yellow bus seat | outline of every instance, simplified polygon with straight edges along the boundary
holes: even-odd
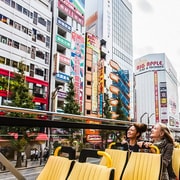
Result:
[[[161,176],[162,168],[162,161],[161,154],[157,154],[138,152],[131,152],[131,154],[122,176],[122,180],[160,180]]]
[[[113,168],[109,168],[105,166],[99,165],[98,164],[86,163],[76,162],[74,165],[72,170],[70,174],[67,179],[68,180],[114,180],[114,170]]]
[[[37,180],[65,180],[67,177],[73,166],[75,162],[76,161],[70,160],[68,158],[56,156],[50,156],[46,164],[41,172],[37,178]]]
[[[180,149],[178,148],[174,148],[173,152],[172,161],[172,166],[175,173],[178,178],[180,179]]]
[[[114,149],[106,149],[105,152],[109,154],[112,160],[112,166],[115,170],[114,180],[119,180],[121,177],[127,162],[128,158],[128,152],[126,151]],[[105,157],[103,157],[100,162],[100,165],[104,165],[106,164],[106,160]]]

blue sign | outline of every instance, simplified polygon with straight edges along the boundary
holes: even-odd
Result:
[[[57,79],[67,82],[69,81],[70,77],[69,75],[61,73],[57,73],[56,76]]]

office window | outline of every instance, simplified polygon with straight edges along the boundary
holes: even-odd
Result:
[[[12,67],[18,68],[16,67],[18,67],[18,62],[16,61],[12,61]]]
[[[36,52],[36,56],[42,59],[44,59],[44,53],[42,51],[38,50]]]
[[[6,58],[6,65],[10,66],[11,64],[9,63],[11,63],[10,59]]]
[[[0,15],[0,21],[7,24],[7,17],[2,15],[1,13]]]
[[[36,49],[36,47],[32,46],[31,49],[31,58],[34,59],[35,59]]]
[[[41,17],[39,17],[38,20],[38,22],[44,26],[46,26],[46,21]]]
[[[12,0],[11,3],[11,7],[14,8],[15,8],[15,1]]]
[[[50,37],[48,36],[46,36],[46,47],[48,47],[49,49],[50,45]]]
[[[22,12],[22,6],[16,3],[16,9],[20,12]]]
[[[28,34],[28,28],[27,28],[24,26],[22,26],[22,31],[27,34]]]
[[[13,41],[13,47],[19,49],[19,43],[17,41]]]
[[[10,5],[10,0],[5,0],[5,3],[9,5]]]
[[[0,64],[5,64],[5,58],[1,56],[0,57]]]
[[[14,28],[20,30],[21,30],[21,25],[19,23],[15,22],[14,23]]]
[[[44,73],[42,69],[36,68],[35,70],[35,74],[42,76],[43,76]]]
[[[33,23],[37,25],[37,22],[38,14],[39,13],[35,12],[34,13]]]
[[[3,44],[7,44],[7,37],[3,36],[0,36],[0,40]]]
[[[87,95],[87,100],[91,100],[91,96],[89,95]]]
[[[91,111],[90,110],[86,110],[86,114],[91,114]]]
[[[14,25],[14,21],[10,19],[9,21],[9,25],[12,26]]]
[[[91,73],[91,67],[87,67],[87,71],[90,71]]]
[[[51,23],[48,19],[47,21],[47,31],[50,32],[51,27]]]
[[[25,8],[23,8],[23,14],[26,14],[24,15],[29,16],[29,10],[28,10]]]
[[[47,52],[45,52],[45,64],[49,64],[49,53]]]
[[[37,39],[43,42],[45,42],[45,38],[44,35],[39,32],[37,32]]]

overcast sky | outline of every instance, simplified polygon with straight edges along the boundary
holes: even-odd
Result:
[[[180,0],[128,0],[132,2],[133,16],[133,33],[134,59],[150,53],[165,53],[171,62],[178,74],[178,79],[180,82]]]

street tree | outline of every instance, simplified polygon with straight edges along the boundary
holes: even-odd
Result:
[[[64,107],[63,106],[64,113],[73,114],[80,115],[80,107],[76,100],[75,99],[75,93],[73,79],[74,78],[70,77],[69,81],[67,85],[68,85],[67,95],[66,95]],[[69,132],[71,136],[71,143],[73,138],[73,133],[77,131],[77,129],[70,128],[69,131]],[[76,121],[72,118],[73,119],[69,118],[65,120],[74,121]]]
[[[121,100],[119,96],[118,95],[117,101],[118,99],[118,103],[116,107],[116,114],[119,116],[115,119],[120,120],[127,120],[126,114],[125,116],[123,109],[122,111],[122,109],[123,105]]]
[[[27,108],[33,109],[34,108],[33,97],[29,92],[29,88],[27,83],[25,79],[24,68],[23,63],[21,62],[18,67],[16,72],[14,72],[14,76],[12,79],[8,78],[0,78],[0,84],[7,88],[9,96],[8,98],[12,101],[5,105],[16,107]],[[7,136],[12,147],[17,153],[17,156],[16,167],[20,167],[22,166],[21,161],[21,152],[25,151],[26,148],[29,143],[36,138],[39,129],[37,128],[22,127],[18,127],[14,126],[15,127],[1,127],[0,132],[1,134],[5,134],[9,135]],[[25,113],[17,112],[10,112],[6,114],[8,115],[6,116],[17,117],[29,118],[33,117],[33,115]]]

